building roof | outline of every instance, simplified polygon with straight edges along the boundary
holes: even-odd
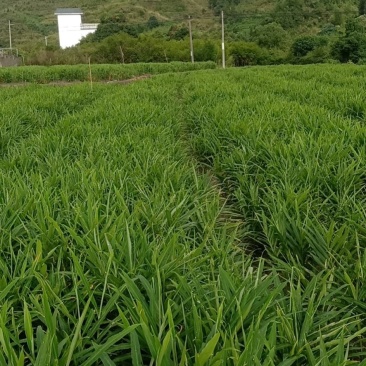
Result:
[[[82,15],[83,13],[81,9],[79,8],[57,8],[55,14],[56,15]]]

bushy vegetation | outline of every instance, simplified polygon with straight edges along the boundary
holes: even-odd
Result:
[[[242,2],[242,0],[208,0],[209,5],[212,10],[213,8],[214,13],[217,15],[221,13],[221,11],[231,10],[232,13],[233,7],[234,7]]]
[[[262,48],[255,43],[234,42],[230,44],[229,53],[232,58],[233,64],[238,67],[245,66],[265,64],[267,60],[266,56]]]
[[[365,296],[366,250],[364,197],[366,149],[365,145],[364,66],[329,66],[254,68],[164,75],[125,87],[110,85],[59,87],[40,86],[0,89],[2,125],[1,131],[0,252],[0,364],[5,365],[247,365],[340,366],[365,364]]]
[[[83,41],[83,45],[72,50],[62,51],[58,50],[57,30],[56,18],[53,13],[55,9],[51,3],[37,1],[19,4],[20,0],[14,0],[10,5],[9,0],[5,0],[4,6],[0,11],[6,20],[0,28],[0,44],[8,45],[8,33],[7,20],[11,19],[13,23],[13,45],[19,48],[26,64],[77,64],[92,55],[94,63],[124,62],[120,48],[126,49],[125,62],[148,62],[189,61],[188,16],[192,16],[194,42],[200,59],[218,61],[217,54],[220,50],[220,10],[225,10],[226,26],[226,35],[228,46],[232,42],[254,42],[261,47],[269,64],[282,62],[299,63],[309,63],[326,62],[331,58],[343,62],[353,61],[363,62],[363,56],[347,55],[347,51],[332,51],[334,43],[344,35],[347,21],[364,13],[364,0],[326,1],[314,0],[310,2],[303,0],[254,0],[250,1],[236,0],[201,0],[195,1],[179,0],[138,3],[128,0],[117,3],[111,0],[101,1],[96,0],[83,5],[85,13],[84,22],[99,22],[100,25],[96,33]],[[328,38],[326,46],[318,45],[304,56],[296,56],[291,52],[293,43],[304,37],[317,37],[317,35]],[[360,41],[352,39],[342,43],[342,49],[359,47]],[[202,52],[206,46],[205,41],[215,45],[215,52],[208,53]],[[60,1],[59,6],[71,6],[66,2]],[[48,36],[47,47],[44,36]],[[263,63],[261,57],[257,64]]]
[[[365,35],[366,22],[365,16],[355,17],[351,14],[349,18],[344,24],[338,25],[335,18],[332,23],[326,23],[314,34],[298,35],[269,18],[251,27],[247,34],[241,34],[238,20],[229,20],[226,40],[228,53],[229,65],[239,66],[289,63],[298,64],[323,63],[331,61],[343,62],[364,63],[366,46]],[[190,51],[189,32],[187,26],[184,22],[171,25],[165,25],[152,16],[138,31],[139,24],[133,26],[117,15],[103,21],[95,34],[91,35],[81,42],[79,46],[64,50],[51,47],[41,50],[36,50],[24,55],[25,64],[39,65],[79,64],[88,62],[90,57],[92,63],[141,63],[181,61],[186,62],[190,61]],[[220,31],[208,37],[204,32],[196,36],[196,30],[193,38],[195,59],[199,61],[211,61],[219,63],[221,59],[221,48]]]
[[[211,69],[216,68],[216,64],[212,62],[194,63],[196,64],[176,62],[160,64],[156,63],[143,64],[145,63],[125,65],[93,65],[90,69],[88,65],[62,66],[29,66],[14,68],[6,68],[0,69],[0,83],[20,83],[24,82],[39,83],[45,83],[61,81],[90,81],[90,71],[92,81],[105,81],[124,80],[147,74],[157,74],[175,72],[181,72],[204,69]]]
[[[158,38],[143,34],[138,37],[134,37],[125,33],[119,33],[108,37],[99,42],[87,42],[78,47],[71,48],[66,50],[45,50],[29,56],[25,58],[26,64],[35,65],[64,65],[88,63],[89,57],[92,63],[106,64],[137,63],[148,63],[190,62],[190,48],[189,39],[185,36],[180,40],[178,28],[177,32],[170,32],[172,39],[166,39]],[[216,62],[220,57],[220,43],[215,40],[205,39],[199,39],[194,42],[195,58],[196,61],[211,61]]]
[[[289,39],[289,35],[283,28],[280,24],[276,23],[268,23],[252,28],[250,32],[250,40],[256,42],[260,46],[269,49],[276,48],[281,49],[285,49],[288,45]]]
[[[342,62],[346,62],[350,61],[356,63],[360,62],[365,62],[366,58],[366,37],[365,33],[366,25],[366,19],[363,17],[356,20],[352,19],[347,22],[346,27],[345,34],[338,39],[334,44],[332,50],[332,55],[337,59]]]
[[[113,17],[102,18],[100,23],[95,33],[91,34],[81,42],[97,42],[102,40],[108,37],[118,33],[125,33],[131,36],[136,37],[140,34],[147,31],[155,28],[159,26],[159,22],[155,16],[151,16],[146,23],[129,24],[125,16],[122,12],[121,14],[112,16]]]

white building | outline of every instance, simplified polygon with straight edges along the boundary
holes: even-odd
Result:
[[[91,33],[95,32],[99,24],[82,24],[82,18],[83,12],[78,8],[60,8],[56,10],[55,14],[58,20],[59,42],[61,48],[63,49],[77,45],[81,40],[84,37]]]

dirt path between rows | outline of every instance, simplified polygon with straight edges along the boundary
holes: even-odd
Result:
[[[68,86],[77,85],[85,83],[90,83],[90,80],[83,81],[55,81],[46,83],[32,82],[18,82],[4,83],[0,83],[0,87],[23,87],[33,85],[57,86]],[[139,81],[148,79],[153,76],[149,74],[145,74],[139,76],[124,80],[111,80],[93,81],[93,84],[128,84]]]

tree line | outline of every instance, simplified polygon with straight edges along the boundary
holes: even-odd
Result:
[[[305,10],[305,0],[280,0],[271,14],[250,27],[249,31],[241,29],[240,17],[233,17],[234,11],[240,4],[240,0],[210,0],[210,6],[217,12],[223,9],[231,9],[231,18],[226,26],[227,34],[227,53],[228,63],[235,66],[293,63],[348,62],[361,63],[366,62],[366,39],[365,35],[366,19],[366,0],[359,0],[358,12],[334,12],[327,22],[320,27],[311,30],[311,35],[297,34],[293,30],[296,23],[304,21],[308,14]],[[87,60],[97,63],[118,63],[190,61],[189,30],[185,22],[169,24],[152,16],[144,23],[130,23],[123,14],[117,14],[112,17],[102,19],[96,32],[83,40],[79,46],[63,51],[50,47],[29,55],[26,59],[27,64],[68,64],[83,63]],[[196,61],[211,61],[220,62],[221,56],[220,34],[217,32],[210,36],[203,32],[194,38],[194,52]],[[325,9],[334,9],[334,1],[324,0]]]

